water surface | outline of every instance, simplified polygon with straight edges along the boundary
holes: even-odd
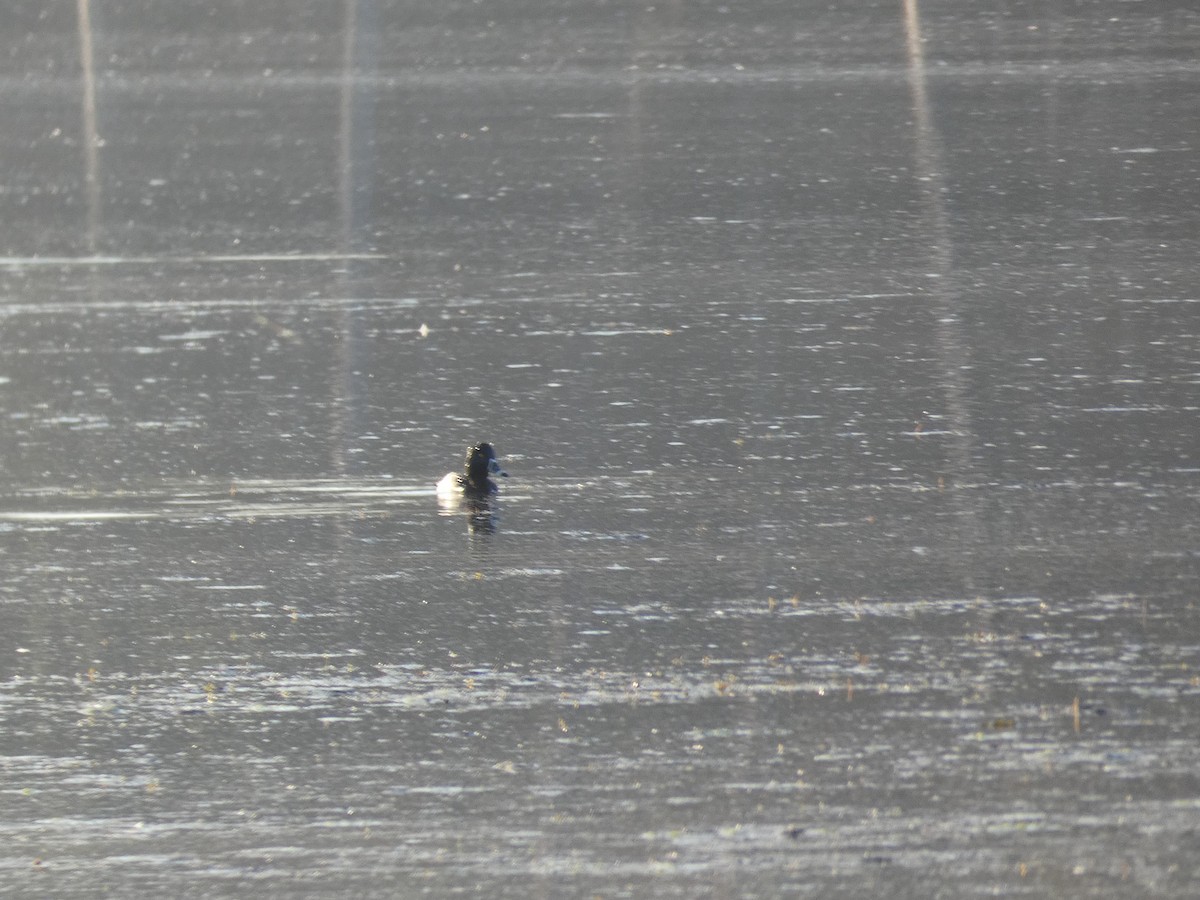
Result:
[[[0,545],[6,576],[0,586],[0,885],[7,896],[868,896],[1190,897],[1197,877],[1198,570],[1197,341],[1200,77],[1195,13],[1170,2],[1016,5],[994,14],[946,3],[554,4],[210,4],[191,10],[87,1],[16,9],[3,39],[0,219]],[[439,509],[432,486],[479,439],[495,441],[512,476],[486,508]]]

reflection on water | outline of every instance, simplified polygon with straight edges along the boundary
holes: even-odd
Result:
[[[358,0],[299,11],[229,0],[193,10],[85,0],[13,13],[0,59],[7,185],[0,190],[0,559],[0,766],[5,776],[0,889],[11,895],[218,894],[329,895],[766,896],[928,892],[1187,897],[1193,892],[1197,691],[1196,185],[1194,13],[1141,3],[991,14],[911,0],[891,9],[550,4],[444,4],[418,9]],[[437,475],[478,435],[493,435],[520,476],[496,498],[447,505],[434,494]]]
[[[499,501],[492,497],[460,497],[438,494],[437,499],[439,511],[443,516],[460,517],[464,520],[471,535],[489,535],[495,532],[499,521]]]

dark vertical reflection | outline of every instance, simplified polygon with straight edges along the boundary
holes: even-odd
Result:
[[[338,151],[340,212],[341,216],[343,252],[349,256],[367,251],[369,247],[370,204],[374,177],[374,125],[375,88],[363,82],[360,76],[374,71],[378,64],[378,13],[376,0],[345,0],[339,143]]]
[[[99,137],[97,131],[95,76],[92,29],[90,11],[90,0],[77,0],[77,26],[78,30],[82,96],[82,134],[84,153],[84,175],[86,194],[86,237],[88,251],[94,255],[97,245],[97,234],[101,200],[99,187],[98,166]]]
[[[377,11],[375,0],[345,0],[342,68],[336,180],[341,223],[342,252],[346,255],[342,294],[348,298],[357,294],[357,262],[351,257],[367,248],[371,229],[370,201],[374,178],[374,119],[375,89],[360,76],[374,70],[378,64]],[[333,472],[361,471],[366,462],[358,444],[365,427],[365,406],[368,401],[365,355],[367,351],[362,329],[361,314],[348,306],[343,312],[339,338],[341,383],[340,397],[334,398],[334,406],[339,412],[341,439],[333,442]]]
[[[368,374],[379,362],[372,362],[362,311],[343,300],[360,295],[362,261],[355,256],[370,249],[372,226],[371,198],[375,179],[375,87],[363,76],[372,73],[378,65],[378,16],[376,0],[343,0],[342,64],[338,108],[334,182],[337,193],[342,273],[336,283],[340,285],[340,312],[333,313],[333,379],[330,385],[331,431],[329,444],[330,476],[352,477],[379,473],[364,451],[379,444],[362,441],[364,434],[381,425],[371,416]],[[349,517],[338,520],[332,531],[335,571],[330,587],[337,606],[349,612],[367,634],[391,632],[394,628],[391,606],[380,593],[370,592],[365,596],[356,577],[363,562],[364,532],[374,527]]]
[[[934,318],[934,345],[941,363],[941,377],[949,434],[945,488],[950,491],[959,545],[951,551],[959,556],[965,591],[973,590],[974,580],[968,555],[979,546],[977,514],[968,492],[972,469],[972,425],[965,374],[971,357],[960,311],[963,299],[955,281],[952,235],[946,204],[945,162],[940,136],[932,118],[927,82],[918,0],[904,0],[904,11],[909,87],[913,106],[916,175],[920,186],[923,213],[922,230],[928,236],[933,285],[928,293]]]

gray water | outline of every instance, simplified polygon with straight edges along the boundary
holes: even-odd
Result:
[[[7,897],[751,897],[1195,897],[1200,820],[1200,458],[1200,19],[1187,3],[1011,3],[994,12],[955,2],[519,2],[77,2],[11,4],[0,38],[0,890]],[[511,476],[491,503],[440,508],[432,485],[477,439],[494,441]]]

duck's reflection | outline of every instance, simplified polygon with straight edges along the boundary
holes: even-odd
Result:
[[[475,496],[463,494],[457,496],[438,494],[439,514],[446,516],[461,515],[465,517],[469,532],[472,536],[479,535],[490,535],[496,532],[499,520],[499,511],[493,497],[487,495]]]

